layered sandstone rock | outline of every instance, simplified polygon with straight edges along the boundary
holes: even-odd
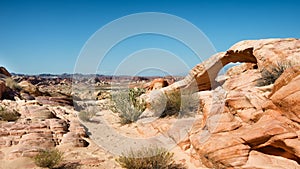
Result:
[[[8,100],[0,101],[0,105],[6,109],[12,107],[21,114],[20,119],[14,122],[0,122],[0,148],[6,151],[1,159],[8,160],[13,160],[24,157],[33,157],[42,149],[50,149],[59,146],[70,145],[78,147],[85,147],[90,144],[83,138],[87,137],[85,129],[79,122],[74,111],[70,110],[64,110],[67,108],[61,107],[50,107],[39,105],[37,101],[19,101],[17,102]]]
[[[218,53],[212,56],[207,60],[200,64],[194,67],[190,72],[184,79],[169,86],[161,89],[161,95],[167,99],[174,93],[188,94],[193,93],[198,91],[209,90],[214,88],[219,85],[215,80],[219,72],[223,67],[229,63],[240,62],[246,62],[253,63],[257,64],[256,68],[260,70],[267,67],[271,65],[276,65],[281,62],[283,63],[290,62],[294,64],[300,59],[299,51],[298,49],[300,46],[300,40],[296,39],[267,39],[263,40],[255,40],[243,41],[238,43],[231,47],[228,51],[224,52]],[[161,107],[154,103],[158,96],[154,96],[147,101],[150,106],[150,112],[156,111],[154,107]],[[147,116],[150,114],[148,110],[146,110]],[[143,114],[142,117],[146,117]],[[155,113],[151,113],[154,115]]]
[[[147,117],[159,115],[156,102],[162,98],[166,104],[171,93],[178,92],[183,96],[195,92],[199,92],[199,102],[200,106],[198,112],[202,117],[196,120],[189,132],[189,136],[177,144],[186,152],[190,152],[191,159],[195,164],[199,166],[198,162],[209,168],[299,168],[300,161],[299,150],[300,141],[299,134],[300,127],[299,90],[299,85],[300,81],[298,60],[300,59],[300,40],[296,39],[269,39],[265,40],[242,41],[236,44],[226,52],[216,54],[206,61],[193,68],[187,77],[183,80],[161,89],[154,95],[150,92],[149,97],[148,104],[155,107],[145,111]],[[261,77],[261,70],[274,66],[287,63],[291,63],[292,67],[285,70],[283,74],[276,80],[274,85],[258,87],[257,82]],[[219,70],[229,62],[251,62],[231,68],[227,73],[223,84],[218,84],[215,80]]]

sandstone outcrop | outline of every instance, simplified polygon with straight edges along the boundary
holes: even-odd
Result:
[[[11,75],[7,70],[6,68],[2,67],[0,67],[0,75],[3,76],[4,74],[4,77],[11,77]]]
[[[4,81],[0,81],[0,99],[1,99],[3,94],[6,90],[6,85]]]
[[[166,79],[160,78],[156,78],[158,79],[155,79],[149,83],[149,85],[145,87],[148,88],[149,91],[156,90],[160,89],[169,85],[168,81]]]
[[[46,105],[40,105],[36,100],[28,101],[16,101],[4,100],[0,102],[1,106],[7,109],[12,108],[22,114],[18,121],[10,122],[0,122],[0,149],[6,153],[2,153],[1,159],[6,161],[9,160],[13,160],[26,157],[33,157],[42,149],[48,149],[61,146],[75,147],[86,147],[90,144],[84,139],[87,137],[86,130],[78,120],[74,111],[75,110],[70,110],[62,106],[50,107]]]
[[[42,94],[36,86],[27,81],[22,81],[19,83],[18,84],[22,89],[23,91],[33,96],[38,96],[42,95]]]
[[[180,93],[181,97],[197,92],[199,93],[199,100],[200,106],[197,114],[202,115],[202,117],[196,120],[189,132],[189,137],[178,143],[185,152],[190,152],[191,158],[197,166],[197,160],[206,167],[211,168],[299,168],[300,161],[299,150],[300,141],[299,134],[300,127],[299,90],[299,86],[300,80],[298,60],[300,59],[300,40],[296,39],[268,39],[264,40],[243,41],[236,44],[226,52],[216,54],[206,61],[193,68],[187,77],[183,80],[161,89],[154,94],[150,93],[147,101],[150,106],[140,117],[155,117],[159,114],[156,101],[162,99],[166,104],[170,98],[169,95],[175,92]],[[287,62],[292,63],[292,67],[285,70],[283,74],[277,79],[273,85],[258,87],[257,83],[261,76],[261,70]],[[226,78],[222,84],[218,84],[215,80],[220,69],[229,62],[248,62],[232,68],[226,73]]]

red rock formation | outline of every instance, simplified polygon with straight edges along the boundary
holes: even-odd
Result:
[[[153,102],[160,99],[159,96],[164,96],[164,99],[169,99],[168,95],[175,92],[179,92],[184,95],[199,91],[200,107],[198,114],[202,114],[203,118],[197,119],[189,132],[189,137],[178,144],[185,150],[191,149],[193,159],[198,158],[202,164],[209,168],[299,168],[300,160],[300,140],[299,136],[300,126],[300,74],[299,76],[300,68],[297,63],[300,58],[300,40],[296,39],[269,39],[265,40],[242,41],[236,44],[226,52],[216,54],[206,61],[196,66],[184,80],[175,83],[167,87],[160,89],[160,94],[150,96],[148,101],[150,106],[157,106]],[[287,62],[291,62],[294,66],[288,69],[276,80],[274,85],[257,87],[257,82],[261,75],[261,70],[272,65],[274,66]],[[215,80],[219,70],[229,62],[251,62],[248,64],[244,64],[231,68],[223,85],[214,89],[218,84]],[[150,111],[146,111],[148,116],[152,116],[157,115],[153,107]]]
[[[7,77],[11,77],[11,74],[5,69],[7,68],[1,67],[0,68],[0,74],[6,76]]]
[[[0,99],[1,99],[4,92],[6,91],[6,87],[5,82],[1,81],[0,82]]]
[[[159,78],[155,79],[149,83],[149,84],[145,86],[148,90],[149,91],[156,90],[160,89],[169,85],[168,81],[162,78]]]

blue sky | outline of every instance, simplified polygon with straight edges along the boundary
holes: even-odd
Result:
[[[183,18],[195,25],[205,34],[215,47],[217,51],[224,51],[238,41],[249,39],[274,38],[284,38],[289,37],[300,38],[300,30],[299,13],[300,1],[284,0],[279,1],[273,0],[268,1],[258,0],[249,1],[245,0],[236,1],[232,0],[209,0],[205,1],[197,0],[124,0],[90,1],[80,0],[0,0],[0,64],[12,72],[29,74],[52,73],[56,74],[65,73],[72,73],[78,56],[82,48],[88,39],[99,29],[110,22],[121,17],[131,14],[143,12],[159,12],[171,14]],[[122,58],[144,48],[161,48],[177,55],[180,51],[179,57],[185,61],[188,66],[184,69],[178,69],[177,73],[181,74],[198,63],[194,59],[185,58],[192,53],[173,40],[169,40],[163,37],[151,36],[153,37],[146,36],[142,38],[137,37],[135,40],[126,42],[119,47],[115,47],[115,51],[110,52],[111,56],[107,56],[104,63],[100,64],[97,73],[112,74],[122,59]],[[113,53],[119,55],[114,57]],[[131,50],[127,51],[129,47]]]

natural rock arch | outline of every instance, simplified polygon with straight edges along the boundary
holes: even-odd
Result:
[[[219,85],[215,80],[219,72],[223,67],[229,63],[242,62],[257,63],[257,59],[253,54],[253,47],[249,48],[242,50],[236,50],[238,51],[231,50],[224,52],[218,53],[214,55],[207,60],[202,63],[195,66],[184,79],[173,84],[169,86],[163,88],[158,91],[153,91],[148,94],[148,99],[146,100],[147,104],[147,109],[142,114],[139,118],[158,117],[163,113],[165,107],[168,102],[173,102],[172,97],[173,99],[175,94],[175,96],[186,95],[194,93],[199,91],[210,90]]]
[[[226,52],[224,52],[218,53],[202,63],[195,66],[183,80],[175,83],[167,87],[163,88],[164,92],[169,93],[166,91],[172,91],[176,90],[181,89],[185,91],[194,92],[198,91],[209,90],[216,86],[218,84],[215,80],[220,70],[225,66],[230,63],[242,62],[257,63],[257,59],[256,58],[253,54],[253,48],[247,48],[247,49],[240,51],[236,51],[230,50]],[[197,88],[195,88],[195,81],[196,83]]]

